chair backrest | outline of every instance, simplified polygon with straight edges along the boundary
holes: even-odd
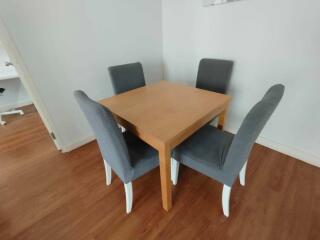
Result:
[[[118,94],[141,87],[145,86],[145,79],[143,71],[142,64],[138,62],[137,63],[133,63],[115,66],[112,66],[108,68],[112,83],[115,93]]]
[[[226,158],[223,169],[232,174],[234,178],[238,175],[241,169],[248,158],[252,148],[257,138],[269,119],[272,114],[275,110],[279,103],[284,93],[285,86],[278,84],[271,87],[266,93],[260,102],[257,103],[249,112],[246,116],[241,125],[237,133],[234,137],[228,152]]]
[[[111,112],[105,107],[89,98],[83,91],[78,90],[73,93],[80,107],[87,119],[93,130],[97,140],[101,153],[103,157],[115,172],[122,181],[126,183],[130,181],[133,175],[133,170],[130,163],[130,159],[127,146],[123,136],[120,129],[117,124]]]
[[[199,64],[197,79],[196,83],[196,87],[202,89],[216,92],[224,94],[227,92],[232,72],[233,66],[233,62],[228,60],[210,59],[202,59]]]

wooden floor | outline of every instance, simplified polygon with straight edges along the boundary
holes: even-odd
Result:
[[[162,209],[161,200],[159,173],[157,169],[133,183],[134,201],[132,214],[125,215],[125,199],[123,185],[115,176],[111,186],[106,186],[102,160],[95,141],[68,154],[62,154],[55,149],[37,113],[29,106],[25,116],[7,117],[8,125],[0,127],[0,239],[19,239],[46,240],[53,239],[66,240],[120,239],[222,239],[253,240],[274,239],[320,239],[320,169],[258,145],[254,147],[248,166],[246,187],[241,187],[237,181],[231,193],[231,215],[228,219],[223,216],[220,199],[222,186],[216,182],[182,166],[178,184],[173,191],[174,206],[170,212],[166,212]]]

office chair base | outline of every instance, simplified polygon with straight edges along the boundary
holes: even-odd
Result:
[[[6,122],[2,120],[2,116],[9,115],[17,114],[24,115],[24,112],[21,110],[10,110],[12,111],[4,112],[0,113],[0,125],[5,125],[6,123]]]

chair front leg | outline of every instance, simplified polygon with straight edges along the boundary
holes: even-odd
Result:
[[[5,125],[6,123],[6,122],[2,120],[2,116],[0,112],[0,125]]]
[[[246,161],[241,170],[239,174],[240,185],[241,184],[243,186],[245,186],[245,181],[246,171],[247,165],[247,161]]]
[[[131,182],[124,184],[126,200],[126,213],[129,214],[131,212],[132,208],[133,199],[133,195],[132,182]]]
[[[178,178],[179,170],[180,163],[173,158],[171,158],[171,180],[173,184],[174,185],[178,184],[177,183]]]
[[[222,202],[223,212],[226,217],[229,217],[229,205],[230,199],[231,187],[230,187],[226,185],[223,186],[222,197]]]
[[[106,161],[107,160],[103,160],[105,168],[106,180],[106,185],[110,185],[112,180],[112,170],[111,168]]]

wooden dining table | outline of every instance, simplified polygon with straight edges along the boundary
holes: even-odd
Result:
[[[178,145],[215,117],[219,117],[218,124],[219,129],[223,129],[231,96],[200,89],[182,84],[165,81],[159,81],[159,82],[142,87],[117,95],[101,100],[100,103],[110,109],[120,125],[137,136],[158,151],[159,155],[162,201],[163,208],[168,211],[172,208],[171,171],[171,151]]]

